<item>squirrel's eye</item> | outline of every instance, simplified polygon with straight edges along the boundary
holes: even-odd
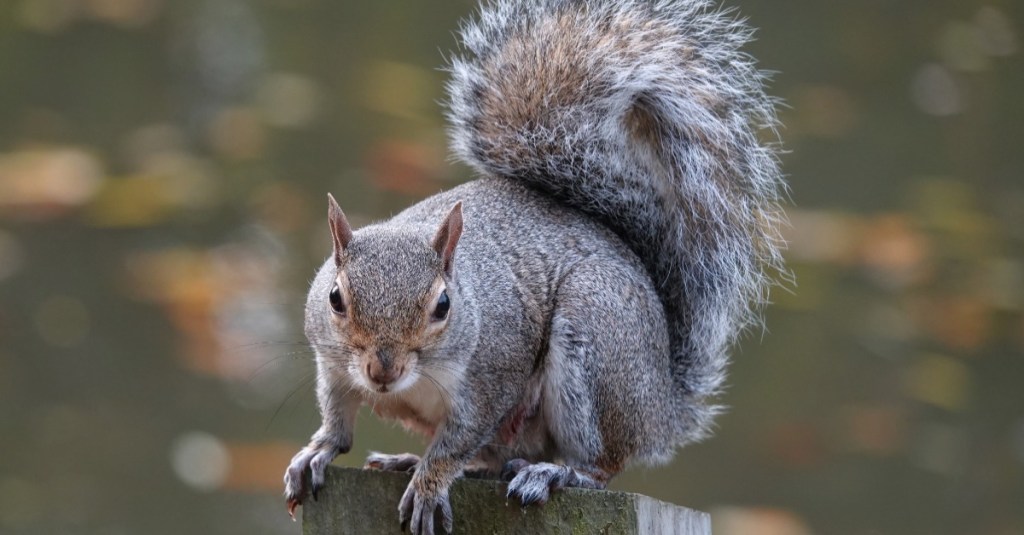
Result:
[[[340,291],[339,287],[336,283],[329,294],[329,299],[331,306],[335,313],[340,315],[345,313],[345,308],[343,300]]]
[[[438,299],[436,306],[432,314],[432,319],[435,321],[440,321],[445,319],[450,309],[450,302],[446,290],[441,293]]]

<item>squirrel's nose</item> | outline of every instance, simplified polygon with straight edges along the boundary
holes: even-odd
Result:
[[[366,371],[368,378],[374,382],[383,386],[389,385],[397,380],[404,368],[395,366],[391,363],[382,363],[379,359],[374,359],[366,365]]]

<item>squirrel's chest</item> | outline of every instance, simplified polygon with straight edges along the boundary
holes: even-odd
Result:
[[[447,414],[448,408],[443,394],[449,386],[441,381],[435,383],[426,379],[422,379],[415,384],[398,395],[370,402],[374,411],[380,418],[398,420],[408,429],[422,433],[428,437],[432,437],[436,428]]]

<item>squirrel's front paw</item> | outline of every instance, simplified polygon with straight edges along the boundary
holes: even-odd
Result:
[[[415,478],[407,488],[400,502],[399,509],[399,517],[403,530],[408,526],[412,535],[435,535],[434,525],[435,511],[441,510],[442,526],[446,533],[452,533],[453,527],[453,516],[448,494],[447,488],[439,491],[429,492],[414,490],[417,482]]]
[[[311,492],[315,499],[324,482],[324,474],[326,467],[340,452],[339,448],[326,445],[315,446],[310,445],[299,451],[293,458],[284,476],[285,490],[288,512],[294,521],[294,510],[301,504]]]

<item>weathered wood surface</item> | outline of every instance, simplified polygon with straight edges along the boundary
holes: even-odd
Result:
[[[531,534],[597,534],[710,535],[711,529],[710,516],[705,513],[666,503],[642,495],[620,492],[567,489],[560,491],[545,505],[523,508],[514,500],[505,500],[506,484],[496,481],[467,479],[456,482],[450,492],[455,519],[454,530],[455,534]],[[354,535],[401,534],[396,507],[411,477],[407,474],[332,467],[328,468],[325,488],[321,490],[316,501],[310,500],[303,507],[303,535]]]

